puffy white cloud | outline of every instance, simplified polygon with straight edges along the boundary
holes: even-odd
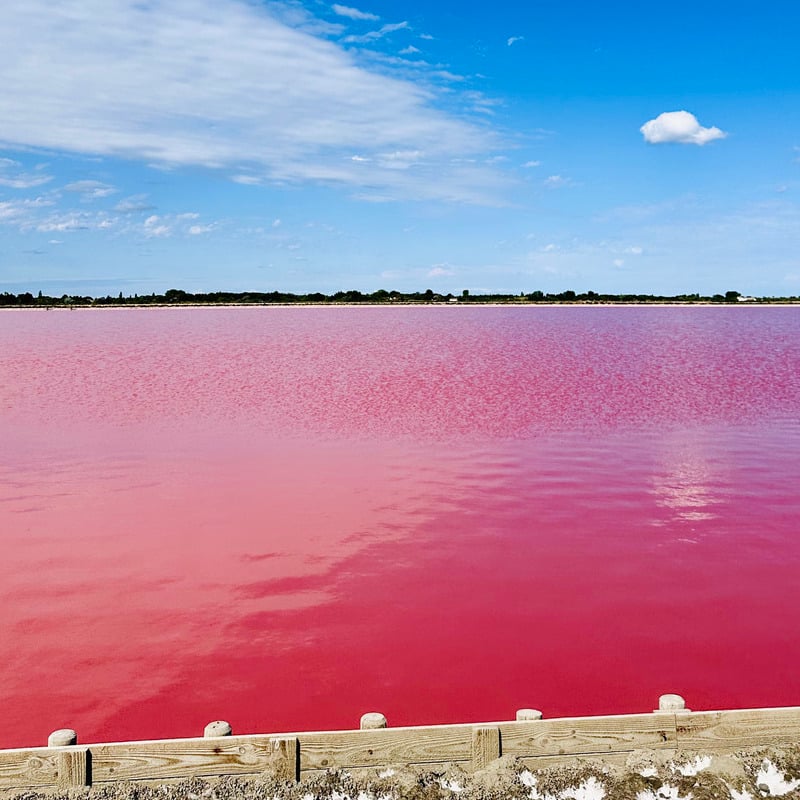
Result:
[[[170,236],[172,231],[170,225],[164,223],[164,220],[158,215],[150,215],[145,221],[143,225],[143,231],[146,237],[151,238],[162,238]]]
[[[713,140],[726,137],[727,133],[716,127],[702,127],[696,117],[688,111],[682,111],[665,112],[641,126],[640,130],[645,140],[651,144],[670,143],[677,143],[703,145]]]
[[[374,21],[379,19],[379,16],[371,13],[361,11],[355,8],[350,7],[337,4],[333,4],[331,8],[337,15],[346,17],[355,20],[369,20]]]
[[[125,158],[163,167],[199,166],[225,170],[240,182],[319,183],[369,188],[389,197],[446,199],[464,202],[498,203],[510,180],[506,175],[453,161],[497,150],[497,136],[485,126],[476,125],[443,108],[452,106],[452,89],[439,90],[429,82],[407,79],[383,65],[374,71],[358,63],[362,56],[314,33],[314,19],[290,13],[296,4],[254,3],[244,0],[172,0],[168,3],[131,0],[64,0],[56,5],[43,0],[9,0],[4,4],[0,40],[3,90],[0,94],[0,140],[5,146]],[[417,150],[426,152],[426,168],[412,171],[388,168],[378,154]],[[366,36],[369,42],[410,27],[406,21],[386,25]],[[354,153],[374,158],[370,165],[353,162],[343,156]]]

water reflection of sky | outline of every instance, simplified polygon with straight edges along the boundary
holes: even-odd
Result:
[[[243,731],[347,726],[375,706],[396,724],[512,716],[516,706],[545,707],[549,714],[641,710],[664,690],[683,689],[697,706],[795,703],[785,689],[800,646],[785,634],[797,603],[798,429],[791,416],[800,399],[800,323],[795,312],[712,309],[463,309],[275,309],[137,310],[132,312],[0,313],[0,540],[0,624],[11,659],[0,666],[0,691],[15,744],[42,743],[51,729],[74,724],[86,739],[192,734],[219,716]],[[755,640],[771,653],[770,664],[750,669]]]

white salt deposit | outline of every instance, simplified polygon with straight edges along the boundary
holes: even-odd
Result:
[[[713,759],[709,756],[697,756],[692,761],[682,764],[673,764],[673,770],[684,776],[694,776],[706,769],[711,765]]]
[[[793,791],[800,786],[800,780],[786,781],[783,773],[770,761],[765,759],[756,777],[756,785],[765,784],[769,789],[770,796],[778,797],[783,796]]]

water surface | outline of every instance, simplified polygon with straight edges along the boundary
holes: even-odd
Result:
[[[0,674],[5,721],[0,746],[41,745],[56,727],[75,727],[83,741],[198,735],[209,720],[224,718],[240,733],[354,727],[364,711],[383,711],[392,725],[508,719],[518,707],[540,707],[547,716],[647,711],[664,691],[682,692],[694,708],[798,704],[800,520],[800,311],[794,308],[431,307],[427,308],[201,308],[3,312],[0,316],[0,625],[4,650]]]

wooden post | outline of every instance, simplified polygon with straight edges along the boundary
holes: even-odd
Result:
[[[686,708],[684,697],[676,694],[664,694],[659,697],[659,707],[653,713],[687,713],[691,711]]]
[[[516,721],[528,721],[541,720],[543,716],[541,710],[526,708],[516,710]]]
[[[90,753],[88,748],[79,748],[60,751],[58,754],[57,763],[57,785],[59,789],[66,789],[91,785],[90,772]]]
[[[279,780],[298,782],[300,778],[300,747],[299,740],[295,737],[277,737],[269,740],[270,753],[269,758],[269,768]]]
[[[71,729],[59,729],[49,734],[47,746],[52,747],[72,746],[77,744],[77,734],[75,730]]]
[[[361,716],[360,723],[360,730],[366,730],[381,729],[389,727],[386,717],[382,714],[378,712],[369,712]]]
[[[233,735],[232,734],[232,729],[230,724],[223,720],[217,720],[209,723],[205,726],[204,733],[204,738],[213,738]]]
[[[496,727],[477,727],[472,729],[472,746],[471,750],[472,758],[472,766],[473,770],[477,770],[485,768],[490,762],[500,757],[501,753],[501,748],[500,729]]]

